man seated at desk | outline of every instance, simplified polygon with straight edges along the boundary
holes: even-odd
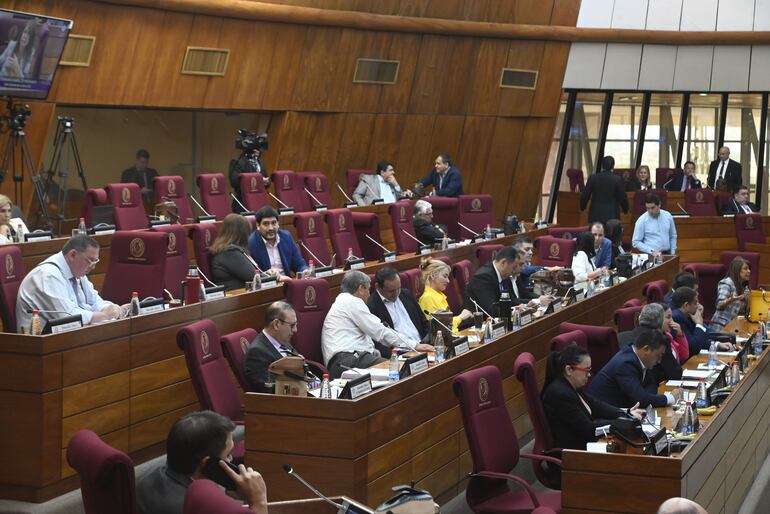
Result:
[[[749,191],[747,186],[742,185],[734,192],[733,196],[725,205],[722,212],[723,215],[750,214],[759,211],[758,207],[753,203],[749,201]]]
[[[414,217],[413,222],[416,238],[424,245],[432,246],[437,241],[441,240],[447,233],[447,227],[433,223],[433,215],[432,204],[424,200],[418,200],[414,206]]]
[[[277,301],[269,305],[266,311],[263,330],[252,342],[245,356],[244,363],[244,372],[253,392],[273,393],[274,376],[268,372],[269,365],[285,356],[298,355],[290,340],[297,331],[297,316],[294,308],[290,303],[283,301]]]
[[[433,186],[432,195],[450,197],[457,197],[463,194],[462,178],[460,172],[451,162],[450,157],[446,154],[439,154],[434,161],[434,167],[427,175],[417,182],[416,187],[423,189],[429,186]]]
[[[234,425],[231,420],[212,411],[201,411],[188,414],[179,419],[172,427],[166,441],[166,464],[153,470],[136,482],[136,497],[139,514],[183,514],[185,494],[189,485],[195,480],[207,478],[203,470],[209,460],[215,458],[228,461],[232,459]],[[249,509],[256,514],[268,514],[266,486],[261,475],[250,467],[239,465],[239,473],[235,473],[223,462],[217,462],[223,471],[236,483],[238,496],[248,503]]]
[[[412,293],[408,290],[401,287],[401,282],[398,272],[392,267],[386,266],[379,269],[375,275],[375,294],[370,294],[367,305],[371,313],[378,317],[385,326],[392,328],[402,336],[411,340],[427,342],[429,337],[429,325]]]
[[[125,315],[128,309],[128,304],[121,306],[102,299],[86,276],[91,272],[99,261],[99,243],[89,236],[80,234],[69,239],[60,252],[46,259],[28,273],[21,283],[18,293],[16,308],[17,326],[20,333],[30,328],[32,310],[39,310],[41,319],[47,321],[71,315],[81,315],[84,325],[120,318]]]
[[[664,298],[664,302],[671,306],[674,292],[681,287],[688,287],[694,289],[697,293],[698,287],[698,279],[692,273],[683,271],[676,274],[673,281],[671,290],[666,295]],[[681,321],[677,320],[676,321],[681,325]]]
[[[278,277],[289,276],[293,273],[298,275],[306,273],[308,267],[291,235],[288,231],[279,229],[279,214],[272,206],[264,206],[255,213],[257,228],[248,239],[248,246],[250,254],[262,271]]]
[[[665,335],[658,330],[648,329],[639,334],[633,344],[624,348],[614,355],[610,361],[604,366],[588,387],[588,392],[595,397],[617,407],[624,408],[632,406],[638,403],[643,408],[649,405],[656,407],[662,407],[675,404],[677,398],[671,393],[657,394],[658,382],[655,374],[650,371],[660,362],[667,348]]]
[[[433,347],[405,337],[394,330],[382,324],[379,318],[370,312],[366,304],[370,294],[370,279],[365,273],[355,270],[350,270],[343,276],[340,286],[340,291],[326,316],[322,330],[322,350],[325,364],[332,378],[338,378],[346,368],[366,368],[387,360],[375,350],[374,340],[388,347],[402,347],[422,352],[432,351]]]
[[[689,353],[691,357],[697,355],[703,350],[709,350],[711,342],[708,336],[709,331],[704,323],[703,314],[704,307],[698,302],[696,289],[683,286],[676,289],[672,297],[672,317],[681,327],[687,339],[689,347]],[[717,342],[717,351],[731,351],[735,349],[730,342]]]
[[[619,333],[618,338],[619,349],[622,349],[633,344],[636,339],[646,331],[651,329],[666,334],[667,323],[665,317],[666,309],[661,303],[651,303],[644,306],[639,315],[637,327],[632,330]],[[678,339],[667,337],[667,349],[663,354],[660,362],[651,370],[657,381],[668,380],[680,380],[683,373],[680,363],[686,359],[680,359],[678,350],[680,346],[687,346],[687,340],[678,333]]]
[[[354,200],[360,206],[366,206],[370,205],[377,199],[382,199],[386,204],[395,202],[404,197],[410,197],[414,194],[410,190],[403,191],[396,180],[394,167],[389,161],[384,160],[377,163],[376,174],[362,174],[359,179],[359,183],[352,195]]]

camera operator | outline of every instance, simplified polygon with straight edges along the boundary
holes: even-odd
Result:
[[[229,177],[230,183],[236,197],[242,203],[240,188],[239,177],[240,173],[260,173],[263,177],[265,188],[269,186],[269,180],[267,170],[261,159],[261,154],[268,149],[268,138],[267,134],[258,135],[254,132],[244,129],[239,129],[235,144],[236,149],[241,150],[241,155],[236,159],[231,160],[229,166]],[[233,200],[232,205],[232,211],[237,213],[243,210],[237,202]]]

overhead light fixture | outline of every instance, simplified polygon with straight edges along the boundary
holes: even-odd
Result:
[[[709,95],[706,93],[699,93],[699,96],[703,96],[704,97]]]

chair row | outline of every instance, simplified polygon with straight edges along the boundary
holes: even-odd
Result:
[[[582,169],[575,168],[571,168],[566,171],[569,181],[569,187],[571,192],[582,192],[585,187],[585,177]],[[676,171],[682,171],[681,168],[666,168],[660,167],[656,169],[655,184],[658,189],[662,189],[664,185]],[[636,169],[630,168],[616,168],[612,171],[625,181],[632,179],[636,179]]]

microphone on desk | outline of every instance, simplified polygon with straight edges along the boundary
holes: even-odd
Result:
[[[211,216],[212,215],[203,208],[203,207],[190,192],[189,194],[188,192],[188,196],[203,213],[207,216]]]
[[[32,314],[34,310],[35,311],[39,313],[54,314],[62,314],[71,315],[71,313],[67,311],[52,310],[34,309],[25,309],[25,313]]]
[[[249,212],[249,208],[248,210],[241,201],[232,193],[230,193],[231,198],[238,204],[238,206],[242,208],[244,213]]]
[[[392,252],[385,247],[373,238],[367,234],[364,234],[366,238],[379,247],[383,250],[385,254],[394,254],[394,252]]]
[[[323,267],[327,267],[328,266],[322,262],[303,242],[302,240],[297,240],[298,244],[302,246],[315,260],[317,262]]]
[[[348,203],[357,204],[353,199],[351,199],[338,182],[335,182],[335,184],[344,197],[347,199]]]
[[[424,243],[411,234],[409,232],[402,228],[400,228],[400,231],[407,236],[416,242],[419,246],[424,246]]]
[[[213,287],[219,287],[219,285],[211,281],[196,265],[196,268],[200,276]]]
[[[315,201],[318,207],[325,207],[325,205],[320,201],[305,187],[304,190],[311,198],[314,202]]]
[[[294,471],[292,467],[287,464],[283,464],[282,467],[285,472],[289,475],[294,477],[315,494],[315,495],[336,508],[340,511],[344,511],[344,507],[324,495],[299,475]]]
[[[474,231],[462,223],[458,221],[457,224],[458,225],[462,228],[471,233],[475,237],[479,237],[482,235]]]
[[[424,308],[423,313],[430,317],[430,319],[434,321],[451,334],[452,333],[452,329],[446,325],[431,313],[425,309]]]
[[[275,200],[282,206],[287,209],[289,209],[293,210],[294,209],[283,202],[274,195],[272,193],[268,192],[268,195]]]
[[[482,308],[480,306],[473,298],[470,298],[476,309],[475,313],[476,312],[480,311],[484,314],[485,314],[487,318],[491,318],[495,318],[492,316]]]
[[[682,211],[682,213],[689,216],[690,214],[677,200],[676,204],[678,208]]]

